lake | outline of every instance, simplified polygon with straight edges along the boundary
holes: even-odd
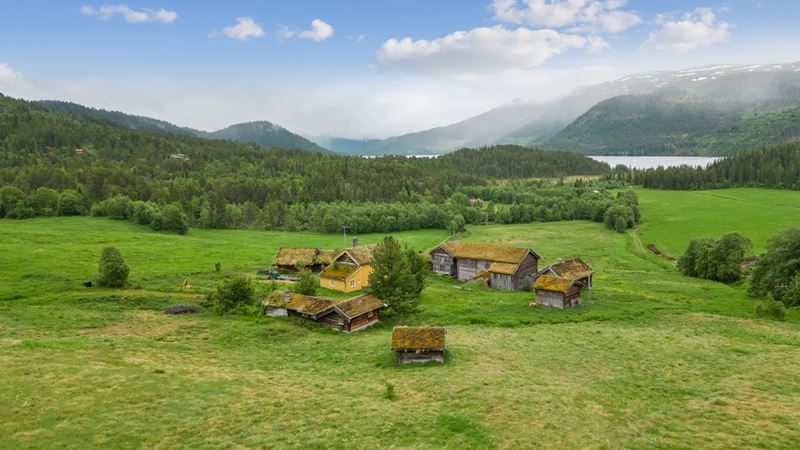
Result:
[[[684,165],[688,165],[694,167],[704,167],[722,158],[718,157],[669,156],[590,156],[591,159],[607,163],[613,168],[617,165],[623,165],[629,168],[641,169],[656,168],[660,166],[667,167],[674,167]]]

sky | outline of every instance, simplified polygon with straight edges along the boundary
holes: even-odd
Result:
[[[244,121],[267,120],[306,136],[381,138],[453,123],[513,101],[540,102],[560,97],[582,87],[642,72],[682,69],[712,64],[784,63],[800,60],[800,0],[668,0],[495,0],[207,1],[156,0],[119,2],[11,0],[0,2],[0,93],[20,98],[70,100],[85,105],[163,119],[182,126],[213,130]]]

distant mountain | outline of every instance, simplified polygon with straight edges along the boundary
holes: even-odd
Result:
[[[87,107],[76,103],[49,100],[36,102],[52,111],[90,117],[98,121],[121,127],[143,131],[177,135],[199,137],[207,139],[222,139],[254,144],[269,148],[276,148],[299,149],[321,153],[328,153],[326,149],[313,142],[278,125],[266,121],[250,122],[233,125],[221,130],[209,132],[178,126],[161,120],[119,112]]]
[[[688,83],[674,83],[658,89],[651,94],[618,96],[598,103],[567,127],[541,145],[546,148],[577,151],[588,154],[665,155],[677,154],[716,155],[730,155],[745,149],[800,140],[800,75],[795,71],[780,70],[768,72],[740,72],[714,77],[696,77]]]
[[[748,98],[764,100],[763,90],[775,95],[776,90],[770,87],[778,79],[800,79],[800,62],[782,65],[718,65],[675,71],[643,73],[587,87],[556,101],[536,104],[518,102],[497,108],[454,124],[386,139],[360,140],[333,138],[316,139],[320,144],[338,152],[354,154],[438,154],[450,152],[460,148],[507,143],[534,146],[543,145],[587,153],[625,153],[632,150],[607,146],[588,145],[575,137],[582,132],[571,124],[600,102],[620,96],[648,95],[671,88],[682,90],[699,97],[717,96],[725,98],[738,93],[745,101],[727,104],[726,111],[739,109],[740,115],[752,112],[752,104],[746,103]],[[665,141],[652,148],[637,148],[640,153],[674,153],[676,149],[668,149]],[[682,152],[720,152],[719,148],[707,145],[698,147],[684,146]],[[689,122],[684,116],[677,116],[670,126],[676,131]],[[689,115],[704,114],[690,108]],[[662,138],[673,139],[675,135],[668,133]],[[716,126],[734,126],[730,121]],[[713,109],[707,113],[717,113],[719,109]],[[584,140],[592,141],[588,134]],[[620,135],[619,140],[627,139]],[[568,133],[566,127],[572,127]]]

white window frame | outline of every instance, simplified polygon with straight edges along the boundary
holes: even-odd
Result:
[[[351,289],[353,286],[354,288],[356,283],[355,280],[350,280],[350,285]]]
[[[335,281],[332,277],[329,281],[329,285],[333,287],[334,285],[335,287]]]

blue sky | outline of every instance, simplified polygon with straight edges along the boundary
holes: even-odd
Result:
[[[710,64],[786,62],[800,60],[799,2],[760,0],[694,1],[550,0],[323,1],[217,2],[148,0],[126,2],[32,1],[3,3],[0,7],[0,92],[24,98],[54,98],[161,118],[182,125],[211,129],[246,120],[269,120],[308,136],[382,137],[447,124],[512,101],[542,101],[563,95],[576,88],[644,71],[679,69]]]

